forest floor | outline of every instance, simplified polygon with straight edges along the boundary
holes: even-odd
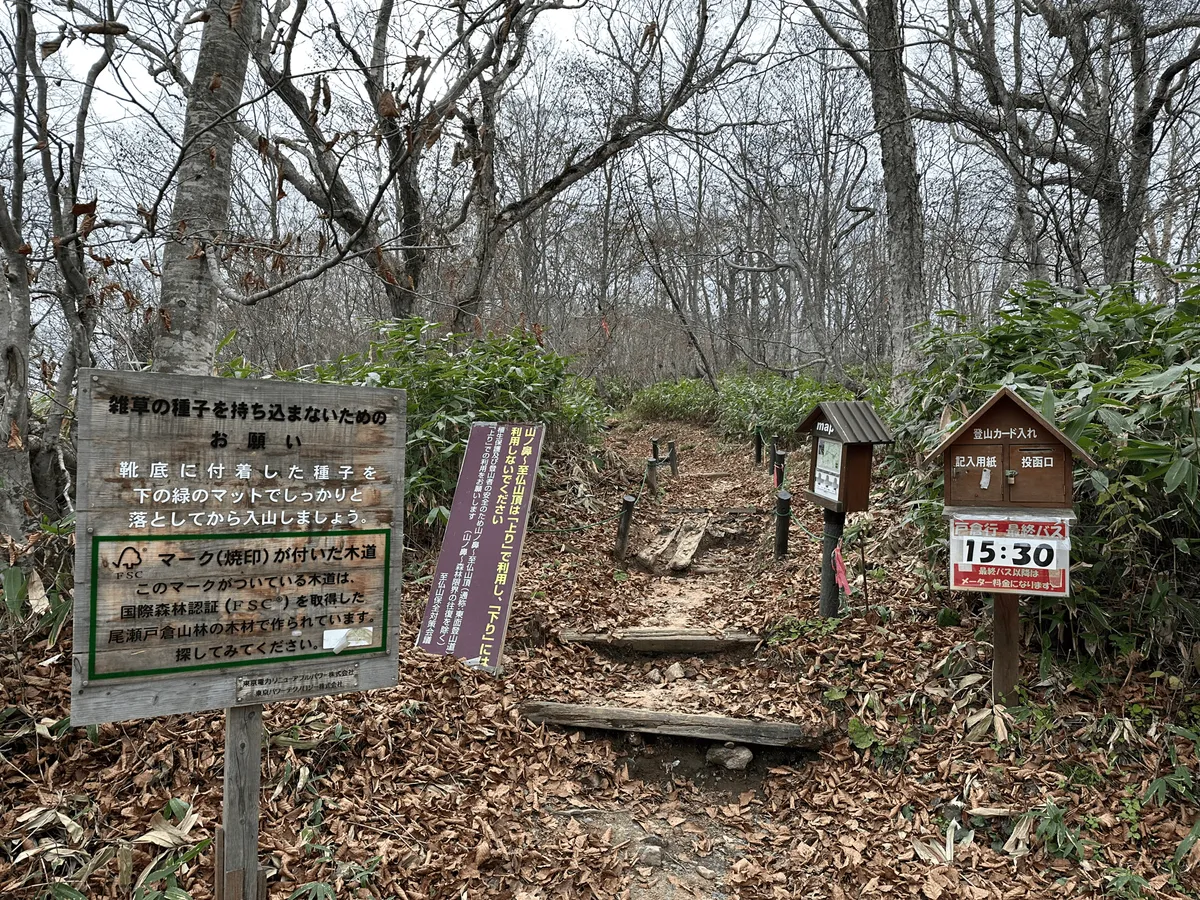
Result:
[[[1023,705],[1002,709],[990,705],[990,615],[982,597],[927,590],[919,538],[883,496],[864,519],[865,567],[856,537],[845,551],[854,591],[843,619],[818,618],[820,512],[796,498],[789,558],[777,563],[772,552],[774,490],[767,474],[750,466],[749,449],[695,428],[618,424],[599,458],[553,459],[540,481],[500,678],[411,649],[426,597],[431,559],[409,559],[399,685],[394,689],[267,706],[260,848],[273,900],[336,898],[724,898],[1200,896],[1195,740],[1177,726],[1197,727],[1197,688],[1129,658],[1083,680],[1064,662],[1025,654]],[[125,897],[155,858],[202,845],[220,820],[223,730],[219,712],[82,728],[56,727],[69,711],[68,635],[55,646],[29,644],[0,649],[4,712],[0,720],[0,897],[69,897]],[[755,747],[748,769],[733,772],[705,762],[709,743],[680,738],[534,725],[520,713],[530,699],[790,721],[828,739],[818,751]],[[710,516],[710,537],[687,573],[654,575],[611,559],[615,524],[572,530],[610,517],[638,482],[652,436],[676,439],[681,470],[639,501],[630,556],[687,516]],[[680,658],[623,656],[559,639],[564,630],[597,632],[651,624],[752,631],[764,637],[752,651]],[[211,897],[212,851],[207,848],[177,872],[195,900]],[[803,452],[788,459],[793,472],[806,470]]]

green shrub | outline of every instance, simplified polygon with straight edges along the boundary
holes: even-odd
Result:
[[[338,383],[402,389],[407,392],[407,445],[405,467],[406,531],[417,539],[428,539],[439,524],[445,523],[472,422],[488,421],[542,422],[547,426],[547,442],[593,442],[607,412],[591,384],[568,373],[569,359],[543,348],[532,333],[521,331],[478,339],[470,335],[437,334],[437,324],[414,318],[385,323],[366,351],[291,372],[276,373],[278,377],[327,383]]]
[[[726,436],[750,435],[757,424],[767,437],[776,436],[786,441],[795,434],[798,425],[817,403],[823,400],[850,398],[849,392],[838,384],[824,384],[811,378],[802,376],[787,379],[775,374],[760,373],[755,375],[735,374],[720,377],[716,394],[703,380],[689,379],[659,383],[635,392],[629,404],[629,409],[635,418],[645,421],[681,421],[696,424],[716,424]]]
[[[824,400],[849,399],[851,394],[839,384],[824,384],[812,378],[801,376],[786,379],[774,374],[727,375],[719,380],[718,423],[723,433],[729,436],[741,436],[751,434],[756,425],[762,428],[766,437],[776,436],[790,443],[799,425],[816,404]]]
[[[632,396],[628,409],[634,417],[643,421],[678,421],[696,424],[710,424],[717,416],[717,395],[706,382],[696,379],[681,379],[673,382],[661,382],[639,390]]]
[[[1135,644],[1148,653],[1200,634],[1200,606],[1192,599],[1200,595],[1200,507],[1197,500],[1200,448],[1197,400],[1200,383],[1200,283],[1200,269],[1177,273],[1184,287],[1180,301],[1169,306],[1145,299],[1129,285],[1077,294],[1043,283],[1029,283],[997,314],[991,327],[973,328],[949,312],[925,336],[921,349],[927,365],[914,377],[908,403],[891,411],[900,479],[911,499],[910,516],[926,533],[926,547],[943,546],[940,516],[941,471],[911,466],[912,460],[934,449],[942,437],[1002,384],[1009,384],[1098,460],[1098,468],[1075,467],[1076,495],[1080,520],[1072,532],[1072,596],[1066,599],[1038,598],[1036,606],[1042,637],[1087,654],[1109,647],[1124,652]],[[947,405],[953,419],[944,431],[937,423]]]

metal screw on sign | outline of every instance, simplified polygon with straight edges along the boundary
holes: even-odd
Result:
[[[788,550],[789,530],[791,514],[791,494],[785,490],[780,490],[777,496],[774,551],[776,560],[782,559],[787,556]]]

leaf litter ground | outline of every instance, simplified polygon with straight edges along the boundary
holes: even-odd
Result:
[[[1005,710],[989,706],[990,621],[981,597],[928,592],[919,539],[882,496],[868,519],[865,573],[855,546],[846,553],[855,587],[847,617],[832,622],[817,618],[820,513],[796,499],[789,559],[772,559],[774,490],[766,473],[752,469],[746,449],[694,428],[622,426],[609,433],[601,468],[572,459],[554,459],[540,484],[500,679],[406,649],[396,689],[267,706],[260,847],[273,897],[519,898],[600,897],[658,898],[1197,896],[1196,809],[1184,801],[1196,761],[1194,744],[1166,726],[1190,700],[1131,663],[1092,691],[1075,690],[1068,670],[1024,660],[1029,705]],[[158,854],[209,838],[220,817],[223,727],[218,713],[64,730],[52,726],[68,714],[69,654],[41,643],[3,655],[4,718],[0,725],[0,896],[35,899],[60,882],[88,897],[124,897]],[[746,772],[729,772],[705,763],[706,744],[682,739],[534,726],[518,710],[531,699],[782,720],[832,735],[820,753],[760,748]],[[709,537],[687,574],[663,576],[613,564],[613,524],[575,530],[608,517],[636,484],[651,436],[675,438],[682,470],[638,502],[631,556],[689,515],[709,516]],[[675,658],[612,654],[557,639],[561,631],[599,631],[650,624],[755,631],[765,638],[753,652]],[[424,602],[432,559],[407,560],[424,578],[408,578],[403,646],[411,647]],[[211,848],[181,871],[180,882],[198,900],[211,897]],[[960,616],[958,626],[937,625],[944,606]],[[792,474],[806,470],[802,452],[789,459]],[[183,815],[162,814],[173,797]]]

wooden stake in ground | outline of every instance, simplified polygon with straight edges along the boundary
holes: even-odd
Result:
[[[775,540],[775,558],[779,560],[787,556],[788,548],[789,531],[791,515],[791,494],[785,490],[780,490],[777,496]]]
[[[834,553],[843,534],[846,516],[844,512],[835,512],[829,509],[824,509],[824,523],[822,543],[822,560],[820,606],[820,614],[825,617],[837,617],[840,605],[839,587],[837,583],[834,565]]]
[[[259,879],[257,861],[259,824],[261,769],[262,706],[256,704],[226,709],[226,731],[222,837],[219,869],[217,873],[216,900],[267,900],[258,894]]]
[[[652,496],[656,496],[658,491],[658,460],[653,457],[646,459],[645,480],[645,487]]]
[[[636,503],[636,497],[628,494],[623,496],[622,508],[618,525],[616,544],[614,550],[614,556],[619,561],[624,561],[628,550],[629,533]]]
[[[1016,689],[1019,679],[1020,654],[1019,641],[1019,597],[1014,594],[993,594],[994,623],[992,683],[993,704],[1010,705],[1016,700]]]

